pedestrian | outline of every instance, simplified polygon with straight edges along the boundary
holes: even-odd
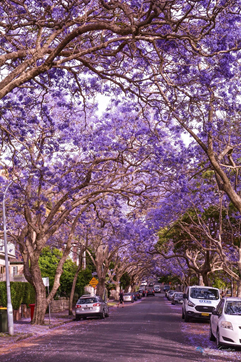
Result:
[[[124,305],[124,298],[123,300],[124,295],[124,291],[122,289],[119,294],[119,302],[117,306],[118,308],[121,303],[123,309]]]

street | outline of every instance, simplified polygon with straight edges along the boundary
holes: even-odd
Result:
[[[219,353],[219,356],[203,356],[199,349],[189,343],[186,334],[181,330],[184,323],[181,318],[180,310],[180,306],[171,306],[162,295],[150,296],[132,304],[126,304],[124,308],[111,308],[110,317],[104,320],[94,319],[76,322],[72,322],[54,330],[50,335],[36,338],[31,338],[20,343],[19,346],[9,350],[7,354],[0,356],[0,361],[28,362],[32,361],[41,362],[63,362],[67,361],[72,362],[78,361],[85,362],[107,362],[111,361],[122,362],[146,361],[158,362],[163,361],[167,362],[202,361],[208,360],[212,357],[212,361],[230,361],[226,357]]]

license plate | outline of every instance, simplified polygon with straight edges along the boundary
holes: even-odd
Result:
[[[202,316],[209,316],[209,313],[201,313]]]

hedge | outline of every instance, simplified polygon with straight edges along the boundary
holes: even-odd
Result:
[[[32,303],[35,303],[35,292],[34,288],[31,284],[24,282],[10,282],[11,296],[12,305],[14,310],[20,309],[19,308],[21,304],[27,304],[27,306]],[[7,307],[7,299],[6,282],[0,282],[0,306],[5,307]]]

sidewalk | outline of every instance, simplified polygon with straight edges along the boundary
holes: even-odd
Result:
[[[7,333],[0,333],[0,346],[4,346],[15,343],[26,338],[34,336],[36,337],[50,333],[52,329],[75,320],[75,315],[69,316],[67,309],[66,311],[57,313],[52,313],[49,322],[49,316],[47,313],[45,316],[45,325],[31,325],[31,318],[22,318],[21,320],[14,322],[14,334],[15,335],[11,336]]]

